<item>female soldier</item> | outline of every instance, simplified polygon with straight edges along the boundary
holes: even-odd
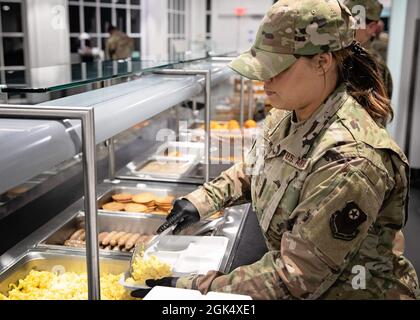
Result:
[[[395,241],[407,219],[408,165],[406,157],[383,128],[393,115],[376,63],[358,43],[354,42],[353,19],[349,10],[337,0],[280,0],[269,10],[260,27],[256,41],[252,48],[234,60],[229,66],[246,78],[264,80],[266,92],[275,109],[267,118],[262,136],[257,140],[245,162],[234,166],[209,183],[174,203],[174,207],[160,231],[176,223],[176,232],[222,208],[251,201],[268,244],[269,252],[256,263],[238,268],[226,275],[216,272],[188,277],[148,280],[146,284],[198,289],[205,294],[208,290],[249,295],[256,299],[414,299],[419,295],[417,276],[412,266],[402,255],[402,249]],[[281,109],[290,111],[283,117]]]

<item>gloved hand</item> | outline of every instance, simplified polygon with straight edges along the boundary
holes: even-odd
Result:
[[[200,221],[200,216],[198,211],[194,205],[189,201],[185,199],[179,199],[174,202],[173,208],[166,219],[167,221],[158,228],[157,233],[161,233],[162,232],[171,226],[176,224],[177,225],[173,232],[175,234],[177,234],[184,229],[196,222]]]
[[[159,279],[153,280],[155,279],[149,279],[145,281],[145,284],[151,288],[133,290],[131,293],[130,293],[132,297],[137,298],[144,298],[150,291],[150,290],[155,286],[176,287],[176,283],[179,278],[177,277],[167,277]]]

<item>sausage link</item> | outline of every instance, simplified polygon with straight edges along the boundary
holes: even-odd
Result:
[[[77,240],[81,234],[84,230],[85,229],[79,229],[73,233],[69,239],[70,240]]]
[[[131,233],[127,233],[121,237],[118,241],[118,246],[121,247],[125,246],[125,245],[127,241],[132,235]]]
[[[126,234],[126,232],[125,232],[121,231],[123,232],[118,232],[117,234],[113,236],[110,242],[110,243],[113,247],[117,245],[120,238]]]
[[[111,240],[117,233],[116,231],[114,231],[110,232],[103,240],[102,243],[105,247],[109,245]]]

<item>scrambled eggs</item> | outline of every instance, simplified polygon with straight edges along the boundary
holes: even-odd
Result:
[[[11,290],[7,293],[7,296],[0,294],[0,300],[8,299],[13,300],[87,300],[88,296],[87,287],[87,273],[78,274],[71,272],[66,272],[62,274],[57,274],[46,271],[38,271],[32,270],[24,279],[20,279],[18,285],[12,284],[10,286]],[[131,299],[129,294],[119,282],[121,275],[103,274],[100,279],[101,285],[101,299],[108,300],[126,300]]]
[[[147,259],[143,258],[143,254],[138,256],[134,259],[133,266],[132,278],[129,278],[125,281],[128,283],[144,284],[146,279],[160,279],[160,278],[172,276],[172,273],[170,265],[166,263],[161,261],[155,256],[151,256]]]

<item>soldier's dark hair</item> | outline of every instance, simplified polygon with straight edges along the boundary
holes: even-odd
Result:
[[[362,106],[366,109],[370,116],[378,123],[385,126],[389,122],[393,120],[394,114],[391,106],[391,102],[387,94],[387,90],[382,78],[380,71],[379,66],[374,57],[357,42],[353,42],[351,46],[346,48],[332,53],[337,62],[338,68],[339,83],[345,83],[349,94]]]

